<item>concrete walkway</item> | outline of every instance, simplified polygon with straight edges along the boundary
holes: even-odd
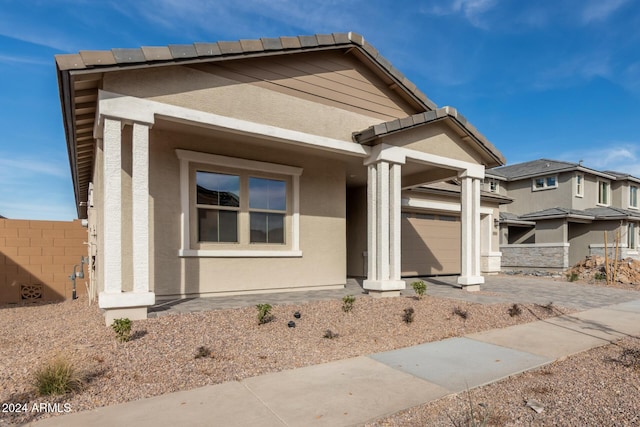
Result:
[[[481,294],[469,294],[459,290],[451,294],[461,298],[495,299],[522,302],[547,302],[584,309],[578,313],[531,323],[493,330],[402,349],[265,375],[156,397],[43,420],[32,424],[39,427],[54,426],[131,426],[141,427],[182,425],[187,426],[348,426],[357,425],[420,404],[436,400],[450,394],[494,382],[512,375],[548,364],[560,358],[630,336],[640,337],[640,293],[535,279],[528,283],[510,279],[511,287],[505,290],[500,287],[508,286],[509,278],[491,278]],[[444,282],[431,285],[429,293],[451,292],[451,283]],[[532,287],[540,289],[540,295],[531,289],[522,295],[516,294]],[[522,284],[522,289],[512,289],[515,284]]]

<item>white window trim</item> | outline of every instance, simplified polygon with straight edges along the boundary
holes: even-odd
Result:
[[[597,179],[597,183],[596,206],[610,206],[611,204],[612,191],[611,190],[611,185],[610,181],[601,179]],[[607,185],[607,198],[606,203],[601,203],[600,200],[600,184],[602,183],[606,183]]]
[[[584,174],[576,174],[575,187],[575,196],[580,198],[584,197],[584,191],[585,183]],[[578,191],[578,177],[582,178],[581,179],[580,191]]]
[[[631,209],[637,210],[639,209],[639,205],[631,205],[631,193],[632,187],[636,187],[636,203],[638,203],[638,198],[640,191],[638,186],[636,185],[629,185],[628,190],[628,198],[627,196],[628,204],[628,208]]]
[[[548,175],[540,177],[540,176],[532,178],[532,191],[542,191],[554,189],[558,188],[558,175]],[[540,179],[541,177],[543,180],[543,187],[539,188],[537,188],[535,184],[536,180],[536,179]],[[555,178],[555,185],[553,186],[548,186],[547,183],[547,178]]]
[[[178,252],[179,257],[294,257],[302,257],[299,239],[300,232],[299,227],[300,222],[299,207],[299,180],[303,170],[302,168],[258,161],[178,149],[176,154],[180,161],[180,188],[181,210],[181,247]],[[192,162],[245,170],[251,172],[263,172],[290,176],[292,181],[292,210],[291,214],[292,226],[291,246],[289,250],[280,250],[224,249],[220,250],[212,249],[191,249],[190,234],[190,181],[189,166]]]

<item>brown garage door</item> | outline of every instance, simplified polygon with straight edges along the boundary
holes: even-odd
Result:
[[[455,274],[460,274],[461,264],[460,244],[461,240],[461,223],[459,217],[448,215],[412,213],[402,212],[402,276],[409,276]]]

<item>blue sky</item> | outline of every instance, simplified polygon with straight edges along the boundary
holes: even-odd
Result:
[[[0,215],[12,218],[70,220],[76,217],[53,55],[92,50],[355,31],[361,34],[439,106],[453,105],[514,163],[543,157],[576,162],[582,160],[591,168],[620,170],[640,177],[640,33],[640,2],[635,0],[435,0],[416,1],[356,0],[244,0],[240,2],[192,0],[101,1],[87,0],[0,0]]]

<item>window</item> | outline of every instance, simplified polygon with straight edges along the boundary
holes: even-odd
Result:
[[[179,256],[243,257],[297,257],[302,255],[299,249],[299,181],[302,168],[183,150],[175,150],[180,162],[181,215],[182,223],[182,245]]]
[[[628,226],[628,248],[631,249],[636,249],[636,238],[635,234],[636,234],[635,228],[635,224],[633,223],[629,223]]]
[[[250,177],[249,180],[249,201],[250,223],[250,243],[276,243],[281,244],[285,243],[286,188],[286,182],[278,180]]]
[[[575,184],[576,182],[575,191],[575,195],[578,197],[583,197],[584,181],[584,176],[581,174],[577,174],[575,177]]]
[[[240,209],[240,176],[200,171],[196,171],[196,189],[197,199],[196,203],[198,218],[198,242],[238,242],[238,216]]]
[[[532,183],[533,191],[543,190],[557,188],[557,175],[549,176],[543,177],[533,178]]]
[[[497,180],[492,178],[486,178],[484,182],[484,189],[493,193],[495,193],[499,192],[499,184]]]
[[[610,186],[609,182],[605,181],[598,181],[598,204],[605,205],[609,205],[610,191]]]
[[[630,186],[630,192],[629,207],[634,208],[638,208],[638,187],[636,186]]]

